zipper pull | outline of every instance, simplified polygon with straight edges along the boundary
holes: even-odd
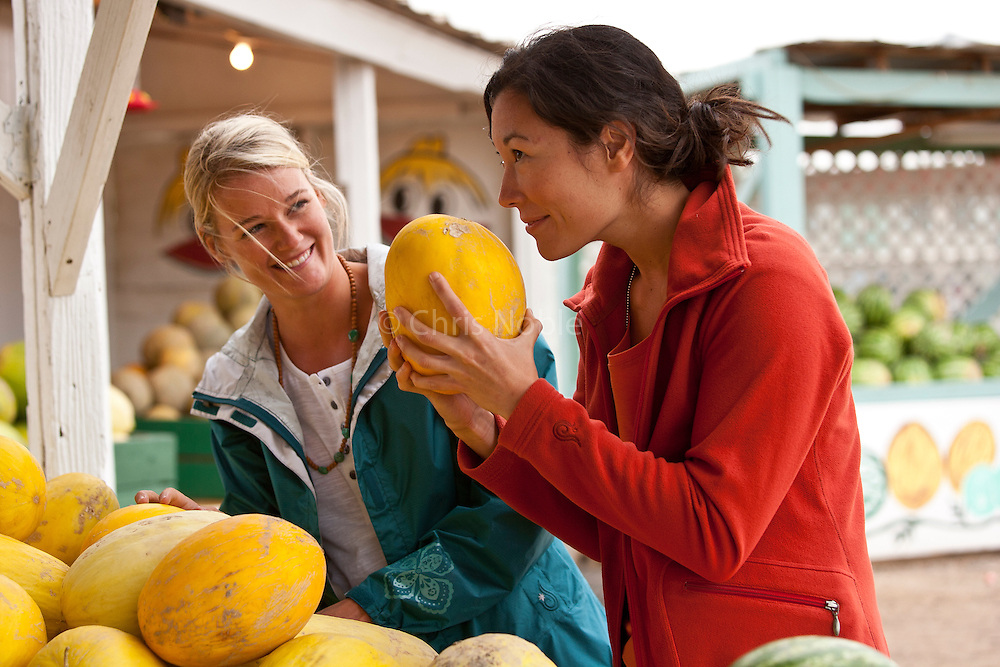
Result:
[[[824,608],[830,611],[833,617],[832,632],[833,636],[839,636],[841,626],[839,616],[840,604],[835,600],[827,600],[824,606]]]

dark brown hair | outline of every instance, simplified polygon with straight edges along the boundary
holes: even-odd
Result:
[[[782,115],[741,97],[737,85],[722,85],[689,98],[651,49],[624,30],[606,25],[591,25],[561,28],[535,36],[518,47],[509,49],[484,90],[484,106],[491,125],[493,105],[499,93],[509,88],[526,95],[535,113],[544,121],[567,132],[576,144],[585,148],[597,141],[602,129],[614,120],[629,123],[636,132],[635,155],[655,181],[674,179],[685,181],[702,176],[707,169],[720,176],[727,165],[749,165],[756,133],[768,137],[761,120],[787,121]]]

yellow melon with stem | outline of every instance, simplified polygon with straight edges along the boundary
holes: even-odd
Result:
[[[394,307],[403,306],[423,324],[449,335],[457,335],[457,325],[430,284],[428,277],[433,271],[442,274],[456,294],[477,322],[500,338],[514,338],[520,333],[526,306],[526,296],[523,278],[514,257],[500,239],[487,228],[476,222],[446,215],[435,214],[416,218],[401,229],[391,243],[385,263],[386,305],[395,334],[410,335],[393,314]],[[414,365],[415,370],[426,375],[430,370]]]

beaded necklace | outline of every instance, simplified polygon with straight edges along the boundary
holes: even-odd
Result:
[[[339,450],[335,453],[332,462],[325,466],[319,466],[307,455],[306,462],[310,468],[325,475],[343,461],[350,448],[348,442],[351,421],[353,414],[353,393],[348,382],[348,403],[344,421],[341,428],[342,440]],[[348,333],[348,338],[352,345],[351,378],[358,357],[359,343],[357,291],[355,278],[345,259],[341,255],[337,256],[349,279],[351,295],[351,328]],[[272,312],[272,326],[274,337],[274,353],[277,366],[279,384],[283,387],[283,378],[280,348],[280,337],[276,315]]]

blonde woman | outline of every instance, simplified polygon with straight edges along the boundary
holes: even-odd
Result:
[[[424,397],[399,390],[386,359],[375,316],[384,306],[384,261],[387,247],[378,245],[340,251],[347,231],[344,198],[336,187],[320,176],[305,151],[285,125],[263,115],[243,114],[210,123],[192,144],[185,169],[185,190],[194,211],[196,230],[207,250],[225,267],[260,288],[264,295],[253,319],[210,359],[196,392],[192,413],[212,420],[212,447],[226,493],[219,509],[230,514],[261,512],[286,518],[310,532],[325,549],[328,578],[321,613],[377,623],[416,634],[439,650],[461,638],[488,632],[517,634],[539,645],[558,665],[606,665],[610,659],[603,609],[562,544],[460,472],[456,459],[457,440]],[[166,502],[189,508],[199,505],[174,489],[139,492],[137,502]],[[552,354],[539,342],[537,370],[544,377],[554,377]]]

